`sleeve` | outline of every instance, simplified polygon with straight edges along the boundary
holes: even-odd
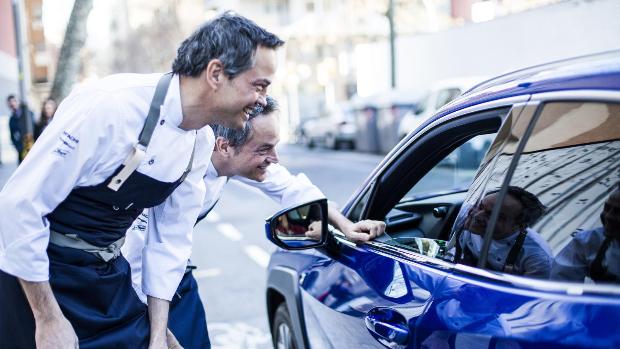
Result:
[[[553,280],[569,281],[578,282],[583,282],[588,272],[587,248],[590,231],[585,231],[577,234],[557,255],[553,260],[550,278]]]
[[[175,293],[182,278],[189,258],[191,254],[193,228],[201,209],[206,190],[203,179],[211,153],[203,149],[213,149],[214,142],[210,139],[196,142],[196,155],[192,169],[185,179],[166,200],[164,203],[149,210],[149,216],[146,243],[142,251],[142,290],[146,295],[170,301]]]
[[[266,179],[262,182],[252,180],[238,176],[233,177],[234,179],[259,189],[279,204],[283,208],[295,206],[310,201],[325,198],[325,196],[318,187],[317,187],[302,173],[293,176],[285,167],[279,164],[272,164],[267,169]]]
[[[114,136],[118,127],[118,120],[114,116],[121,114],[116,108],[118,104],[108,98],[103,92],[87,94],[75,92],[61,104],[54,123],[50,124],[50,130],[36,142],[24,161],[11,176],[0,194],[0,269],[7,273],[28,281],[40,282],[48,280],[49,263],[46,251],[49,239],[49,223],[45,216],[62,202],[79,182],[90,177],[98,163],[109,156],[117,140]]]

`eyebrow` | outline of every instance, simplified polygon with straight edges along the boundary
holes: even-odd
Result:
[[[270,85],[271,83],[271,81],[267,79],[259,79],[255,81],[252,83],[256,85],[259,84]]]

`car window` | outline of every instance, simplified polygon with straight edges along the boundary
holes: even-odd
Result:
[[[508,108],[497,110],[484,112],[484,117],[475,122],[458,125],[449,123],[442,125],[435,134],[428,134],[420,138],[420,143],[429,142],[434,145],[430,147],[418,144],[418,149],[402,159],[400,166],[406,169],[391,169],[387,179],[383,180],[373,202],[385,198],[386,193],[391,194],[395,191],[402,193],[392,206],[387,206],[383,212],[388,212],[383,216],[373,215],[372,209],[369,215],[375,219],[384,219],[386,223],[386,235],[382,242],[427,256],[443,258],[447,251],[446,244],[452,227],[466,194],[467,189],[492,142],[501,123],[508,113]],[[408,176],[416,177],[415,180],[407,180]],[[469,115],[467,119],[474,120],[474,115]]]
[[[465,191],[471,182],[480,164],[492,141],[495,137],[495,134],[484,134],[475,136],[454,150],[442,160],[418,182],[409,190],[402,200],[406,201],[425,196],[443,192]]]
[[[582,282],[614,282],[620,279],[620,259],[620,245],[614,237],[620,237],[616,201],[620,199],[618,184],[620,177],[620,104],[581,102],[556,102],[543,105],[521,154],[516,154],[518,142],[526,127],[525,122],[513,126],[509,138],[514,139],[496,147],[495,155],[486,159],[491,164],[474,182],[455,224],[453,237],[455,262],[477,266],[480,259],[486,259],[485,268],[497,271],[541,279]],[[492,234],[488,249],[483,249],[484,234]],[[501,191],[506,175],[511,175],[508,185]],[[512,176],[509,168],[512,160],[514,169]]]
[[[443,89],[438,92],[435,107],[436,110],[440,108],[444,105],[448,103],[457,97],[461,94],[461,90],[458,88],[446,88],[448,89]]]

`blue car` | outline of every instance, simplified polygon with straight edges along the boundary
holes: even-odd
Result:
[[[275,348],[620,348],[620,74],[620,50],[538,66],[503,75],[476,86],[446,106],[401,141],[377,167],[341,210],[352,221],[372,219],[386,222],[386,234],[371,242],[357,245],[347,240],[342,233],[327,225],[325,199],[276,213],[266,224],[268,238],[280,247],[271,257],[266,294],[268,316]]]

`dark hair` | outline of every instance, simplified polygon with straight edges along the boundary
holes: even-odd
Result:
[[[6,100],[7,102],[11,100],[12,99],[16,99],[16,96],[13,94],[11,94],[7,96]]]
[[[529,227],[536,223],[544,213],[547,208],[535,195],[518,186],[508,186],[507,190],[507,194],[519,201],[522,206],[521,212],[517,218],[518,222],[523,224]]]
[[[257,105],[251,114],[248,121],[242,130],[237,130],[219,125],[210,125],[216,138],[221,137],[225,138],[231,146],[236,147],[237,151],[247,143],[251,135],[252,129],[252,123],[251,121],[261,115],[268,115],[279,109],[278,102],[270,96],[266,96],[266,106]]]
[[[204,24],[182,43],[178,49],[176,57],[172,65],[172,71],[176,74],[195,77],[202,73],[212,59],[219,59],[224,67],[224,73],[231,79],[252,67],[254,63],[254,56],[258,46],[263,46],[274,50],[285,43],[275,35],[267,31],[245,17],[227,11],[216,18]]]

